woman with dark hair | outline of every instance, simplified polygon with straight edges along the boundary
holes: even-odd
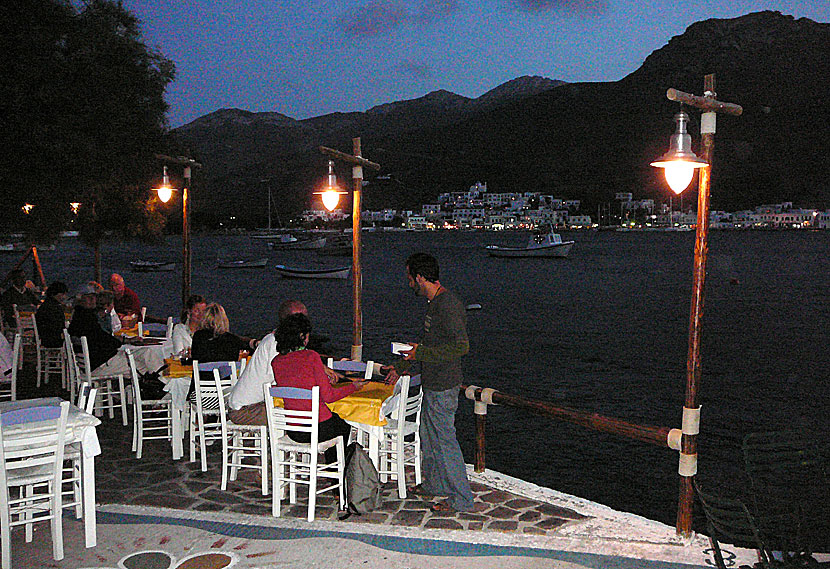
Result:
[[[309,389],[319,385],[320,400],[319,419],[319,441],[326,441],[341,436],[346,443],[350,432],[350,426],[336,414],[331,412],[326,404],[340,400],[366,385],[366,381],[354,381],[351,385],[337,388],[333,387],[325,371],[319,353],[306,349],[311,331],[311,322],[306,314],[293,314],[280,322],[275,334],[279,353],[271,362],[276,386]],[[311,411],[311,400],[284,399],[285,409]],[[298,442],[310,442],[310,433],[286,431],[289,437]],[[329,464],[337,460],[336,447],[332,447],[325,452],[325,461]]]
[[[173,347],[173,353],[177,355],[181,353],[185,350],[190,350],[192,345],[192,339],[195,332],[201,328],[204,315],[207,305],[206,300],[202,295],[192,294],[187,300],[181,316],[181,323],[176,324],[173,329],[172,335]]]

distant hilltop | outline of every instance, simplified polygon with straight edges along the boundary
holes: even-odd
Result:
[[[568,83],[542,77],[519,77],[472,99],[442,89],[415,99],[382,104],[363,112],[336,113],[299,120],[275,112],[255,113],[237,109],[221,109],[174,130],[182,149],[202,162],[199,185],[206,188],[193,202],[196,215],[221,217],[232,212],[240,220],[262,223],[268,193],[262,181],[267,179],[279,212],[289,215],[310,207],[313,189],[325,176],[325,159],[318,151],[319,144],[350,151],[352,137],[361,136],[364,156],[380,164],[383,181],[370,178],[364,197],[366,207],[402,209],[432,200],[437,194],[464,189],[475,179],[487,179],[493,191],[533,191],[574,197],[587,205],[611,201],[616,192],[630,192],[659,200],[668,191],[659,173],[647,164],[665,151],[677,106],[664,97],[669,87],[701,95],[704,74],[715,73],[718,98],[743,105],[743,116],[719,118],[716,138],[712,208],[734,210],[787,199],[824,209],[830,206],[830,159],[826,151],[826,135],[830,130],[830,25],[766,10],[732,19],[712,19],[696,23],[647,57],[642,66],[618,82]],[[691,128],[697,145],[698,116],[693,112]],[[339,179],[351,175],[346,165],[337,165]]]

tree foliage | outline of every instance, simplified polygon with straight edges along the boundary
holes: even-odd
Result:
[[[2,219],[8,224],[21,216],[20,207],[27,202],[35,205],[25,227],[39,238],[54,236],[72,215],[69,202],[82,203],[77,221],[84,239],[94,244],[111,231],[127,237],[146,237],[159,234],[164,218],[155,209],[146,187],[157,169],[153,154],[164,150],[166,127],[164,92],[174,76],[174,64],[157,51],[143,43],[138,19],[113,0],[89,0],[79,5],[68,0],[5,0],[0,7],[0,46],[4,55],[0,70],[0,96],[3,150],[0,160],[0,182],[7,191]]]

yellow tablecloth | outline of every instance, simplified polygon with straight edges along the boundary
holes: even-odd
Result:
[[[327,404],[330,410],[340,416],[343,420],[355,422],[373,426],[383,426],[387,423],[385,418],[381,418],[381,407],[384,401],[393,395],[395,385],[388,385],[374,382],[366,385],[363,389],[335,402]],[[284,402],[279,398],[274,398],[275,405],[282,407]]]
[[[119,337],[117,336],[136,337],[138,334],[138,328],[137,324],[130,328],[123,328],[113,333],[114,336]],[[145,336],[149,335],[149,331],[145,331],[144,334]]]
[[[167,370],[164,371],[164,376],[173,378],[182,377],[188,377],[192,376],[193,370],[192,365],[182,365],[179,359],[168,358],[163,361],[169,366]]]

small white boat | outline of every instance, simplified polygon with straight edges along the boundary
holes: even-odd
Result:
[[[327,239],[324,247],[317,249],[317,254],[323,256],[351,256],[353,253],[353,241],[351,235],[337,235]]]
[[[531,236],[526,247],[505,247],[494,245],[489,245],[485,247],[490,256],[497,257],[558,257],[562,258],[567,257],[575,241],[562,241],[561,236],[551,230],[550,232],[541,234],[535,234]]]
[[[133,271],[140,272],[162,272],[173,271],[175,267],[175,263],[173,262],[153,261],[139,260],[137,261],[131,261],[130,264]]]
[[[217,266],[220,268],[236,269],[249,268],[264,268],[267,264],[269,258],[259,258],[261,259],[241,260],[217,260]]]
[[[273,250],[301,250],[318,249],[324,247],[326,243],[326,236],[317,236],[305,238],[297,238],[289,234],[284,234],[277,240],[268,241],[268,247]]]
[[[351,270],[351,266],[329,268],[325,269],[310,269],[294,267],[289,267],[282,265],[276,265],[276,270],[282,277],[287,278],[322,279],[348,279]]]

